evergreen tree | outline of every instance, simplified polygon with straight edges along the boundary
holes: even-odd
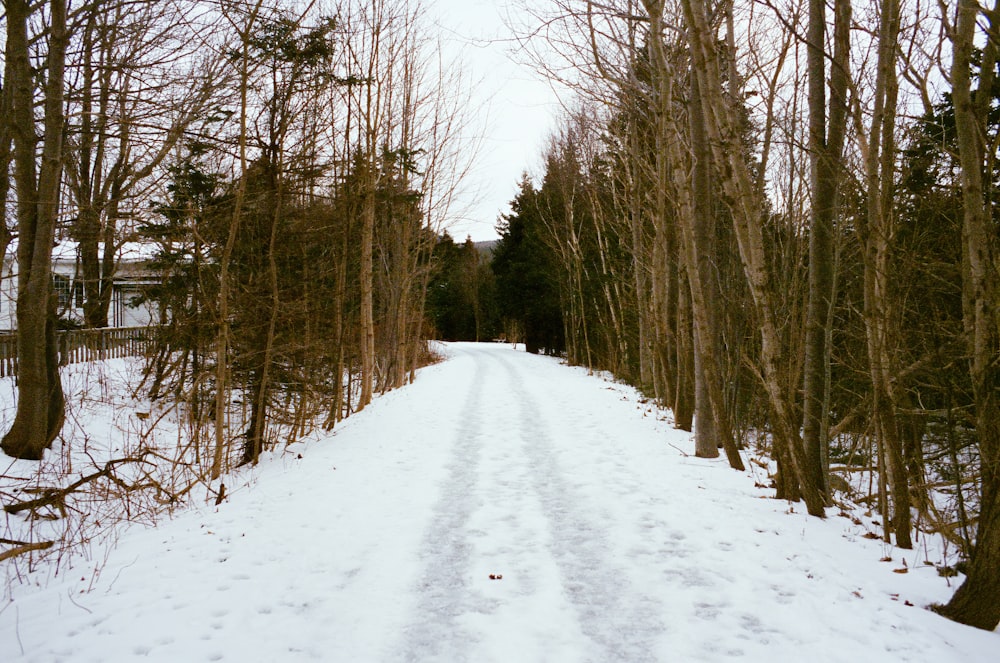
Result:
[[[199,159],[204,148],[195,144],[180,163],[170,168],[172,180],[167,188],[169,199],[153,205],[155,216],[138,228],[141,238],[158,247],[149,266],[160,275],[159,280],[145,288],[134,303],[148,303],[160,313],[156,339],[156,350],[148,369],[153,375],[150,396],[156,400],[166,388],[164,381],[170,378],[169,366],[175,363],[175,354],[180,353],[183,357],[174,375],[172,389],[179,394],[190,378],[196,378],[211,349],[214,332],[214,308],[218,294],[218,271],[216,262],[223,230],[220,213],[228,198],[221,176],[207,171]],[[194,398],[195,408],[201,400]]]
[[[497,229],[501,238],[494,252],[492,267],[495,276],[499,312],[509,327],[511,323],[518,327],[529,352],[536,353],[559,354],[565,350],[564,330],[559,295],[558,265],[551,250],[543,240],[544,227],[537,201],[538,193],[526,175],[520,184],[520,191],[511,204],[512,214],[504,216]]]

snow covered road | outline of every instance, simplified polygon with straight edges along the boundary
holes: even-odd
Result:
[[[452,344],[444,349],[450,360],[423,370],[415,385],[387,394],[325,438],[292,445],[238,480],[225,504],[184,513],[154,529],[129,531],[108,557],[82,564],[46,588],[19,587],[12,602],[0,607],[0,661],[371,661],[511,662],[592,661],[997,661],[1000,634],[980,632],[942,620],[919,606],[947,599],[951,590],[923,560],[927,551],[897,551],[860,537],[867,529],[843,518],[811,519],[753,485],[765,476],[733,472],[723,460],[704,461],[681,454],[692,442],[628,388],[502,345]],[[905,558],[909,574],[893,573]]]

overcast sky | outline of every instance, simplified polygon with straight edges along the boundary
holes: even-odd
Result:
[[[471,81],[477,82],[474,93],[477,105],[476,122],[484,135],[484,141],[464,189],[463,203],[455,208],[465,213],[448,227],[456,241],[463,241],[468,234],[476,241],[496,238],[494,228],[499,214],[509,212],[509,203],[514,196],[523,171],[537,172],[542,148],[560,109],[550,85],[530,68],[516,64],[510,53],[516,45],[504,21],[506,13],[514,9],[511,2],[488,0],[428,0],[427,6],[440,24],[442,37],[449,48],[456,49]]]

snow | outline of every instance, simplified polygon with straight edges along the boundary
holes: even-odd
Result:
[[[685,456],[692,440],[632,389],[505,345],[449,344],[447,361],[422,369],[414,385],[387,394],[328,434],[317,434],[266,457],[258,467],[227,478],[227,501],[190,508],[151,528],[131,527],[115,546],[55,578],[17,585],[0,609],[0,661],[346,661],[787,661],[997,661],[1000,636],[949,622],[923,607],[947,600],[956,587],[927,564],[940,556],[929,540],[906,552],[864,538],[872,519],[856,524],[831,508],[825,521],[806,516],[801,506],[773,500],[762,469],[734,472],[724,461]]]

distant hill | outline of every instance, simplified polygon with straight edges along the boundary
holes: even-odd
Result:
[[[493,251],[497,244],[498,244],[499,240],[490,240],[486,241],[474,242],[474,246],[479,252],[485,255],[492,255]]]

